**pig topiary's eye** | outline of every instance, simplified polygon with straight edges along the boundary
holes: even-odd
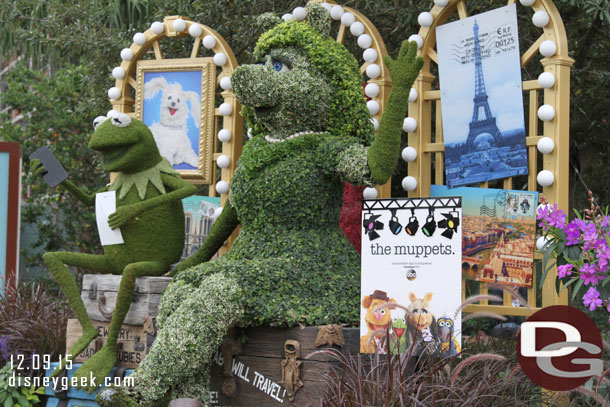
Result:
[[[273,67],[275,71],[280,72],[287,72],[290,70],[286,64],[280,61],[276,61],[274,62],[273,63]]]

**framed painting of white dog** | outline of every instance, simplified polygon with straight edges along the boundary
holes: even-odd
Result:
[[[195,59],[141,60],[137,62],[136,114],[151,130],[160,152],[184,178],[196,183],[212,184],[214,143],[214,125],[215,65],[211,58],[193,58]]]

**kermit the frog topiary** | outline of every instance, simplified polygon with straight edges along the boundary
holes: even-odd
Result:
[[[105,344],[74,373],[81,387],[91,392],[99,386],[115,364],[117,341],[121,326],[132,301],[136,278],[143,276],[159,276],[169,271],[171,265],[179,260],[182,252],[185,232],[183,211],[181,199],[196,192],[195,187],[180,178],[166,159],[160,156],[152,134],[145,124],[122,113],[111,111],[108,118],[98,117],[95,123],[97,127],[89,143],[89,147],[102,153],[102,167],[108,172],[117,172],[115,180],[98,192],[116,190],[116,211],[108,216],[108,224],[113,229],[120,228],[125,243],[104,246],[104,255],[62,252],[47,252],[42,258],[67,298],[83,330],[82,334],[53,373],[54,376],[62,372],[68,357],[80,354],[97,335],[97,331],[89,319],[75,280],[66,266],[77,267],[92,273],[122,274],[115,307]],[[95,194],[88,194],[66,179],[61,185],[87,206],[95,204]],[[31,162],[32,171],[40,175],[45,170],[38,159]]]
[[[259,39],[253,55],[260,63],[238,67],[231,77],[233,88],[253,137],[246,143],[231,184],[230,198],[199,251],[177,267],[175,279],[164,293],[159,310],[157,339],[143,363],[134,374],[135,386],[127,389],[115,388],[101,392],[96,399],[101,406],[145,405],[167,398],[198,398],[207,406],[210,360],[231,326],[292,326],[296,324],[359,323],[360,257],[338,227],[344,182],[370,186],[387,182],[397,163],[403,122],[410,88],[424,61],[416,57],[417,45],[404,43],[396,60],[389,58],[385,60],[393,78],[393,88],[376,136],[362,90],[362,79],[357,61],[347,49],[329,37],[330,20],[328,11],[316,2],[306,6],[308,22],[284,21],[266,14],[263,23],[268,30]],[[239,224],[242,230],[227,254],[212,262],[208,262]]]

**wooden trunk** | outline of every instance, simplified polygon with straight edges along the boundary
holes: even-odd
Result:
[[[131,325],[122,325],[118,340],[117,359],[116,366],[131,368],[135,368],[141,363],[151,347],[156,335],[155,326],[151,317],[146,324],[137,326]],[[84,362],[91,357],[105,342],[108,332],[109,322],[91,321],[98,331],[98,338],[94,339],[82,353],[72,359],[75,363]],[[82,329],[80,324],[77,319],[69,319],[68,322],[66,342],[66,349],[69,350],[82,334]]]
[[[110,321],[112,312],[114,311],[118,289],[122,275],[99,275],[85,274],[83,278],[81,297],[84,303],[90,318],[97,321]],[[143,325],[148,317],[156,316],[161,296],[165,289],[171,281],[171,277],[141,277],[136,279],[136,287],[134,295],[134,299],[124,320],[124,324],[133,325]]]
[[[225,378],[223,372],[224,359],[222,350],[215,355],[212,365],[210,406],[256,406],[260,407],[297,406],[301,407],[318,405],[327,387],[326,376],[334,362],[327,354],[312,354],[317,351],[330,348],[328,345],[316,346],[316,340],[319,331],[318,327],[288,329],[260,328],[246,329],[247,342],[241,346],[241,353],[232,360],[233,377],[236,387],[235,397],[228,397],[223,394],[223,382]],[[285,385],[281,384],[283,367],[281,362],[286,360],[285,344],[287,340],[296,340],[300,345],[300,356],[297,360],[301,362],[299,376],[304,386],[297,390],[293,401],[290,400],[289,391]],[[331,346],[347,353],[355,354],[359,353],[359,328],[343,328],[344,346]]]

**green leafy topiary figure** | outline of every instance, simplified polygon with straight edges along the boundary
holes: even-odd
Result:
[[[43,257],[45,263],[65,294],[83,329],[83,334],[67,353],[73,357],[82,352],[93,339],[97,337],[97,333],[88,316],[76,283],[67,266],[79,267],[93,273],[122,274],[115,310],[112,317],[106,342],[103,347],[88,360],[75,372],[74,377],[90,379],[90,375],[97,379],[82,387],[91,392],[100,385],[111,370],[116,360],[117,339],[124,319],[132,301],[136,278],[143,276],[156,276],[166,273],[172,264],[179,260],[183,249],[184,235],[184,215],[181,199],[196,192],[195,187],[180,178],[166,159],[160,156],[152,134],[145,124],[124,114],[112,111],[109,118],[98,117],[96,129],[89,143],[89,147],[102,153],[104,170],[118,173],[113,183],[97,192],[116,190],[117,210],[107,218],[111,229],[120,228],[125,243],[104,246],[104,255],[62,252],[47,252]],[[61,185],[87,206],[95,204],[95,194],[88,194],[66,179]],[[32,161],[32,171],[40,174],[45,170],[38,159]],[[52,374],[57,375],[65,369],[66,357]]]
[[[254,136],[245,146],[231,185],[230,198],[199,251],[177,267],[175,280],[165,292],[159,310],[157,339],[146,359],[134,375],[136,386],[126,391],[112,388],[99,394],[97,400],[102,406],[152,403],[163,398],[169,390],[173,397],[198,398],[207,405],[210,360],[229,327],[258,325],[291,326],[301,322],[309,324],[356,323],[359,319],[360,258],[339,227],[344,182],[370,186],[387,182],[396,165],[409,90],[423,63],[416,55],[416,44],[404,43],[396,60],[385,59],[393,78],[393,89],[378,132],[373,141],[374,131],[362,89],[362,79],[357,62],[345,47],[329,37],[329,13],[319,4],[310,2],[307,6],[308,22],[285,21],[265,15],[263,23],[269,30],[259,38],[254,54],[260,63],[237,67],[231,78],[234,91],[243,108],[243,114]],[[242,230],[227,254],[212,262],[207,262],[239,224]]]

